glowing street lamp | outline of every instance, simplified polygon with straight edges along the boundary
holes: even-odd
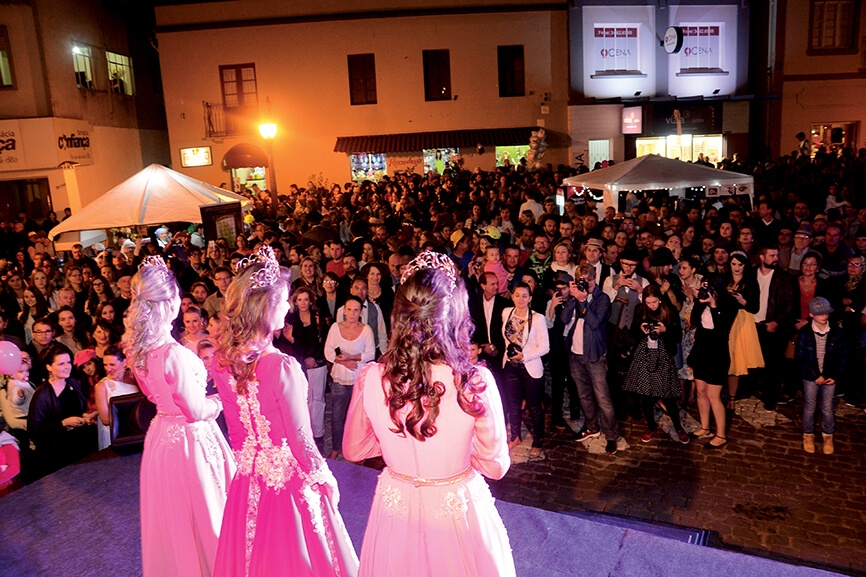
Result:
[[[277,191],[277,185],[275,173],[275,165],[273,155],[273,142],[277,133],[277,124],[268,122],[259,125],[259,132],[267,144],[267,148],[269,181],[268,189],[269,189],[272,202],[272,213],[276,215],[279,202]]]

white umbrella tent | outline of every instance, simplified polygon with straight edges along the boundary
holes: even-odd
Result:
[[[671,197],[684,197],[686,189],[704,187],[707,199],[728,197],[734,195],[748,195],[751,203],[753,199],[754,180],[751,176],[739,173],[720,170],[700,165],[654,155],[647,155],[608,167],[565,179],[563,185],[603,192],[603,204],[599,208],[602,215],[605,207],[612,206],[618,209],[620,193],[645,190],[668,190]]]
[[[72,231],[92,231],[117,227],[140,225],[150,225],[171,222],[201,222],[200,206],[240,201],[242,206],[248,204],[250,200],[236,194],[192,178],[157,164],[152,164],[110,190],[52,229],[48,235],[52,238]]]

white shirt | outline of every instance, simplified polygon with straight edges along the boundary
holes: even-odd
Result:
[[[585,317],[579,317],[575,322],[575,327],[572,340],[571,349],[570,349],[573,354],[582,355],[584,354],[584,331]],[[592,300],[592,294],[587,294],[587,305],[588,307]],[[575,317],[577,317],[577,308],[575,308]]]
[[[387,348],[388,338],[384,321],[383,314],[379,305],[368,300],[363,303],[360,320],[364,324],[369,326],[369,307],[375,307],[378,311],[378,320],[377,327],[370,327],[372,331],[376,331],[378,339],[378,347],[383,351]],[[341,322],[345,321],[344,305],[338,309],[335,317],[337,322]]]
[[[486,335],[487,339],[486,343],[491,343],[491,337],[490,328],[492,319],[492,315],[495,301],[495,297],[488,300],[482,295],[482,301],[485,319],[486,319],[487,333]]]
[[[769,290],[774,270],[771,270],[769,274],[764,275],[759,268],[757,271],[757,279],[760,290],[760,304],[758,312],[754,316],[756,322],[765,322],[768,308]]]

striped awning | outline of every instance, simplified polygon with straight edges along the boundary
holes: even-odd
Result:
[[[380,153],[403,152],[416,152],[426,149],[475,147],[479,144],[487,147],[498,146],[528,145],[531,134],[538,127],[519,127],[515,128],[499,128],[392,134],[338,137],[333,151],[348,153],[376,152]]]

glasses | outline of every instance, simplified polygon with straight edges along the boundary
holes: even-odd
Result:
[[[100,282],[98,283],[93,283],[93,287],[100,287],[104,286],[104,283]]]
[[[851,267],[860,268],[864,266],[864,264],[862,263],[848,263],[848,266]]]
[[[803,239],[807,239],[812,238],[812,237],[806,234],[799,233],[794,235],[795,238]]]
[[[330,280],[324,280],[323,283],[324,284],[329,285],[338,283],[336,282],[338,281]]]
[[[54,330],[35,330],[31,332],[35,335],[49,334],[53,334]]]

